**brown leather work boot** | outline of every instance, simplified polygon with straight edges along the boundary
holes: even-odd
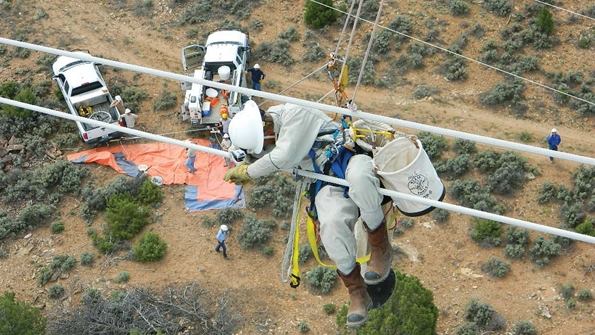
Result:
[[[391,270],[392,262],[392,248],[389,241],[386,225],[386,221],[385,221],[375,230],[371,232],[368,228],[368,241],[371,247],[371,256],[366,268],[364,276],[365,283],[369,285],[375,285],[385,280],[388,276]]]
[[[368,320],[368,310],[372,305],[372,301],[366,289],[366,285],[361,275],[361,268],[358,262],[350,274],[346,275],[337,270],[339,276],[348,290],[350,297],[350,305],[348,310],[346,326],[350,327],[359,327]]]

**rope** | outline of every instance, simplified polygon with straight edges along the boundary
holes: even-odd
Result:
[[[98,57],[82,54],[4,38],[0,38],[0,43],[57,55],[60,55],[128,70],[183,82],[190,82],[235,92],[250,96],[255,96],[275,101],[294,104],[311,109],[316,109],[331,113],[336,113],[362,119],[385,123],[393,126],[414,129],[467,140],[479,143],[507,149],[526,152],[544,156],[553,157],[590,165],[595,165],[595,158],[541,148],[479,135],[404,120],[360,111],[352,111],[348,109],[321,103],[250,89],[188,76],[127,63],[120,62]],[[21,102],[0,98],[0,102],[14,105]],[[82,122],[92,124],[91,120],[84,118]],[[16,106],[23,108],[27,107]]]
[[[329,91],[319,99],[318,98],[317,102],[321,102],[323,100],[335,91],[336,90],[332,89]]]
[[[585,235],[577,233],[504,216],[472,209],[460,206],[428,199],[421,197],[381,188],[378,188],[379,193],[388,196],[406,200],[418,202],[423,204],[476,217],[482,218],[545,233],[564,237],[588,243],[595,244],[595,237]],[[93,125],[165,143],[176,145],[227,158],[233,159],[231,153],[221,150],[154,134],[133,129],[122,127],[116,124],[112,124],[77,116],[67,113],[0,97],[0,103],[26,109],[61,118]],[[346,180],[337,178],[298,169],[292,171],[297,175],[309,178],[316,179],[343,186],[349,186]]]
[[[557,6],[552,4],[537,0],[534,0],[534,1],[543,5],[549,6],[554,8],[568,12],[575,15],[579,16],[595,21],[595,18],[569,10],[562,7]]]
[[[569,97],[595,106],[595,102],[590,101],[568,93],[559,90],[534,80],[526,78],[499,68],[480,61],[461,54],[459,54],[446,48],[427,42],[417,38],[382,25],[377,25],[381,28],[392,32],[426,45],[430,46],[455,56],[460,57],[472,62],[479,64],[497,71],[533,84],[543,88]],[[347,15],[349,14],[337,8],[322,3],[316,0],[308,0]],[[373,24],[373,22],[363,18],[358,18],[361,20],[368,23]]]
[[[365,70],[365,66],[367,63],[368,57],[374,41],[375,33],[377,27],[380,19],[381,13],[382,8],[384,0],[380,0],[379,5],[378,11],[376,17],[373,27],[369,42],[366,50],[364,56],[361,66],[357,81],[352,98],[352,101],[355,102],[355,98]]]
[[[352,0],[351,5],[349,10],[349,14],[350,14],[346,19],[341,33],[335,49],[334,53],[337,54],[344,35],[350,19],[351,17],[351,13],[352,13],[355,6],[355,0]]]
[[[347,64],[352,44],[353,38],[354,37],[358,21],[359,18],[360,20],[360,15],[363,3],[363,0],[360,0],[356,14],[352,28],[345,55],[341,69],[339,77],[339,81],[343,77],[345,68]]]

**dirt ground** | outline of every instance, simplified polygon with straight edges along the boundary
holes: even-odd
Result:
[[[165,203],[158,209],[160,220],[146,228],[157,232],[168,242],[169,248],[164,261],[144,265],[121,258],[100,257],[92,268],[79,266],[65,278],[59,280],[69,294],[62,302],[47,300],[47,291],[36,284],[35,272],[58,254],[79,256],[84,251],[97,253],[86,234],[87,227],[78,214],[80,200],[71,198],[64,201],[61,211],[66,228],[63,234],[53,236],[45,226],[5,244],[11,256],[0,261],[0,291],[9,290],[47,311],[76,304],[83,289],[90,286],[106,292],[132,286],[163,287],[171,283],[195,281],[213,293],[229,292],[243,318],[238,334],[296,334],[299,321],[307,322],[313,334],[336,334],[335,317],[323,314],[322,305],[332,302],[339,306],[347,301],[347,292],[340,286],[327,296],[312,295],[305,287],[294,290],[278,280],[284,235],[279,229],[272,244],[276,252],[271,259],[256,251],[242,251],[233,232],[229,244],[230,259],[225,260],[213,250],[215,230],[200,226],[200,216],[210,213],[184,211],[182,187],[165,187]],[[531,320],[542,335],[595,335],[595,303],[578,303],[576,310],[568,310],[558,292],[559,285],[566,283],[595,292],[595,266],[595,248],[579,242],[543,270],[526,260],[512,262],[512,271],[505,279],[490,279],[480,269],[482,263],[492,255],[504,258],[502,248],[482,249],[468,237],[471,218],[453,214],[447,224],[438,225],[428,216],[416,219],[415,226],[392,240],[403,252],[395,259],[395,267],[420,279],[425,287],[433,291],[435,303],[440,310],[438,334],[454,334],[457,326],[462,324],[465,305],[473,297],[489,303],[507,319],[508,330],[518,320]],[[433,69],[443,58],[433,57],[424,69],[411,72],[402,79],[405,84],[391,89],[360,87],[358,103],[365,111],[518,142],[521,132],[529,132],[533,138],[529,145],[544,146],[543,139],[554,125],[564,139],[560,150],[595,157],[595,119],[577,116],[572,110],[554,105],[550,94],[529,85],[526,93],[531,107],[526,118],[518,119],[505,109],[488,109],[478,104],[477,95],[501,80],[501,75],[475,64],[469,64],[469,80],[460,83],[447,81]],[[51,46],[88,50],[94,55],[181,73],[180,48],[193,41],[185,34],[191,27],[202,32],[214,30],[214,22],[182,27],[172,24],[187,4],[171,8],[169,0],[154,1],[153,17],[136,17],[129,7],[118,8],[119,1],[69,2],[42,0],[18,2],[22,11],[0,23],[0,36],[10,36],[27,25],[32,29],[27,39]],[[558,160],[552,164],[543,156],[525,155],[542,173],[526,185],[519,196],[502,199],[509,209],[506,215],[558,227],[558,205],[539,205],[536,201],[538,190],[544,181],[569,185],[576,163]],[[483,40],[472,40],[464,53],[476,58],[485,39],[496,36],[507,23],[506,19],[486,14],[477,3],[470,4],[471,11],[466,18],[455,18],[431,1],[405,2],[387,1],[387,10],[382,22],[385,26],[398,13],[447,20],[441,36],[446,46],[455,39],[463,22],[470,24],[481,22],[487,29]],[[124,78],[147,91],[150,96],[139,112],[141,128],[158,133],[182,132],[187,127],[176,118],[177,107],[165,112],[154,112],[152,102],[164,89],[175,91],[180,102],[184,97],[177,83],[121,71],[107,71],[106,77]],[[569,41],[586,22],[564,24],[557,33],[561,42],[555,49],[537,54],[543,69],[576,70],[588,73],[594,69],[593,49],[578,49]],[[260,19],[265,25],[262,31],[250,32],[251,43],[257,44],[274,39],[291,24],[304,33],[300,9],[303,2],[265,0],[248,20]],[[267,75],[264,88],[275,93],[320,65],[299,62],[303,48],[298,41],[291,49],[298,62],[290,68],[259,61]],[[299,97],[320,97],[332,87],[320,76],[301,84],[287,93]],[[27,60],[13,59],[0,68],[0,80],[19,79],[18,71],[34,63],[39,54],[34,53]],[[334,49],[341,27],[337,24],[319,33],[321,46],[326,50]],[[441,89],[438,97],[421,100],[412,98],[412,91],[418,84],[430,84]],[[117,173],[102,167],[91,167],[92,175],[99,180],[113,179]],[[115,284],[114,279],[120,271],[129,271],[131,278],[128,284]],[[588,7],[586,2],[565,0],[564,7],[580,10]],[[46,19],[30,20],[39,8],[47,13]],[[359,41],[372,27],[364,25],[357,37]],[[567,22],[567,13],[554,12],[556,19]],[[514,1],[516,10],[531,1]],[[361,52],[366,44],[357,42],[355,52]],[[550,319],[541,315],[546,308],[551,315]],[[424,29],[421,21],[415,23],[416,29]],[[533,79],[544,80],[539,74]],[[311,260],[306,269],[315,265]]]

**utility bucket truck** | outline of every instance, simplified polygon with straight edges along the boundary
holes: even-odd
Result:
[[[184,71],[188,74],[192,73],[194,78],[197,78],[224,83],[240,87],[246,87],[245,72],[249,56],[249,44],[247,35],[239,31],[224,30],[211,33],[208,37],[205,45],[190,45],[182,49],[181,59]],[[230,92],[194,83],[182,83],[182,88],[185,92],[185,98],[181,110],[181,120],[190,122],[193,127],[208,129],[214,129],[221,125],[222,115],[224,119],[226,113],[229,118],[242,109],[243,103],[249,100],[249,96],[244,96],[236,92]]]
[[[58,85],[64,97],[70,113],[74,115],[118,125],[120,117],[120,111],[114,106],[112,97],[95,63],[64,56],[59,56],[52,67],[54,79]],[[108,141],[121,136],[121,133],[116,131],[75,121],[81,137],[86,144],[92,145]],[[80,52],[87,56],[88,54]]]

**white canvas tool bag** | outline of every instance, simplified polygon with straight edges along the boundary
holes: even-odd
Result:
[[[382,147],[375,155],[373,160],[379,176],[387,189],[435,200],[441,201],[445,193],[445,189],[420,141],[416,138],[399,137]],[[426,214],[432,211],[434,207],[417,202],[393,198],[394,205],[405,215],[410,216],[418,216]]]

